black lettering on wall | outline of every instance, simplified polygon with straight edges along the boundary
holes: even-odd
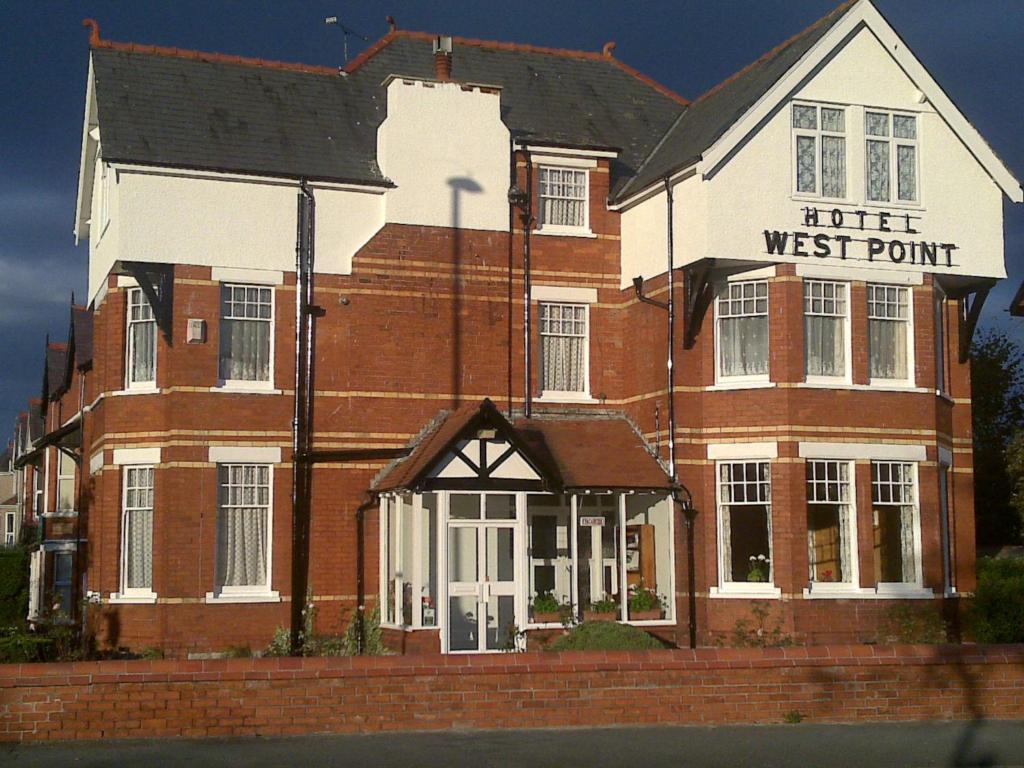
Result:
[[[894,240],[889,243],[888,250],[889,259],[895,263],[902,263],[906,257],[906,249],[904,243],[898,240]]]
[[[829,236],[825,233],[814,235],[815,250],[814,255],[823,258],[831,256],[831,247],[829,243]]]
[[[819,222],[818,208],[806,207],[804,209],[804,222],[805,226],[818,226]]]
[[[937,261],[937,248],[935,243],[921,242],[921,261],[922,265],[926,263],[936,267]]]
[[[809,256],[808,252],[804,249],[806,240],[809,236],[809,234],[805,232],[793,232],[793,254],[796,256]]]
[[[840,243],[840,259],[845,260],[847,257],[847,247],[852,239],[850,236],[842,235],[837,235],[834,239]]]
[[[768,254],[775,254],[784,255],[788,239],[788,233],[765,230],[764,232],[766,243]]]
[[[867,242],[868,246],[868,261],[874,261],[874,257],[884,252],[885,248],[885,244],[881,239],[875,238],[868,238]]]

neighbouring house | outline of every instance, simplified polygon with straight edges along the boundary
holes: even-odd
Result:
[[[46,423],[16,459],[39,479],[31,514],[44,520],[35,561],[38,602],[89,622],[103,642],[181,654],[267,643],[296,600],[315,603],[321,632],[341,632],[357,610],[379,608],[387,642],[403,652],[493,652],[558,630],[565,616],[627,621],[678,644],[725,639],[758,601],[766,601],[784,632],[806,643],[872,640],[893,604],[948,609],[975,588],[969,344],[987,290],[1004,276],[1002,199],[1022,202],[1022,186],[868,0],[839,8],[696,100],[683,98],[604,51],[590,53],[392,30],[342,70],[108,41],[92,26],[75,232],[90,248],[87,306],[73,308],[67,345],[49,344],[40,412]]]

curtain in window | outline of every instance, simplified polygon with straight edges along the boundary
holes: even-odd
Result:
[[[912,506],[903,506],[900,510],[900,526],[902,570],[902,582],[907,583],[914,583],[916,579],[913,524],[914,510]]]
[[[844,582],[852,582],[852,558],[850,534],[851,512],[850,508],[848,504],[842,504],[838,506],[839,514],[840,563],[841,579]]]
[[[889,183],[889,168],[890,148],[888,142],[867,141],[868,200],[885,201],[890,200]]]
[[[563,198],[544,198],[544,207],[542,212],[543,222],[556,225],[573,226],[582,226],[584,221],[583,210],[583,201]]]
[[[233,508],[219,510],[220,571],[218,581],[221,586],[266,586],[267,518],[267,510],[263,508]]]
[[[220,379],[226,380],[269,381],[270,336],[271,322],[248,320],[222,319],[220,335]]]
[[[153,513],[152,509],[138,509],[127,512],[125,518],[125,536],[126,558],[125,587],[132,589],[146,589],[152,586],[152,535]]]
[[[899,145],[897,149],[898,195],[899,200],[913,201],[917,199],[916,190],[916,150],[915,146]]]
[[[846,174],[845,139],[840,137],[828,136],[822,136],[822,196],[830,198],[844,198],[846,194],[845,186]]]
[[[815,161],[815,138],[806,136],[797,136],[797,191],[814,194],[816,190]]]
[[[874,378],[903,380],[907,378],[907,324],[901,321],[870,319],[869,326],[870,375]]]
[[[576,336],[542,336],[543,391],[582,392],[584,388],[584,350],[585,338]]]
[[[768,373],[768,319],[766,315],[748,317],[736,317],[722,318],[720,322],[721,338],[719,342],[721,359],[721,375],[726,376],[761,375]]]
[[[733,580],[731,517],[729,505],[723,504],[721,507],[722,533],[721,540],[722,571],[727,581]]]
[[[842,376],[845,372],[845,344],[843,336],[844,318],[818,315],[807,315],[805,326],[805,347],[807,371],[808,375],[829,376]]]
[[[130,381],[134,383],[150,381],[154,381],[155,364],[156,323],[152,321],[144,321],[131,323],[131,361]]]

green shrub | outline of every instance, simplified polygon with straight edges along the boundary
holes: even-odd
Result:
[[[981,558],[977,565],[978,581],[970,617],[970,622],[976,641],[986,643],[1024,643],[1024,560],[1003,558]]]
[[[46,661],[51,659],[54,655],[54,640],[48,636],[29,631],[23,626],[12,625],[0,628],[0,663],[24,663]]]
[[[315,633],[315,607],[308,604],[304,614],[303,645],[303,656],[311,657],[320,656],[353,656],[359,653],[357,613],[354,612],[344,635],[340,636],[319,634]],[[388,655],[392,652],[385,646],[380,625],[380,608],[375,608],[365,619],[363,629],[363,644],[362,655]],[[272,641],[263,652],[262,656],[290,656],[290,631],[280,626],[276,628]]]
[[[28,611],[29,581],[28,553],[20,548],[0,550],[0,626],[17,625],[24,621]]]
[[[577,650],[633,650],[660,649],[665,647],[660,641],[641,629],[629,625],[606,621],[593,621],[583,623],[575,627],[546,647],[546,650],[560,651]]]
[[[543,592],[536,595],[532,602],[532,606],[535,613],[558,613],[562,608],[562,606],[551,592]]]
[[[661,600],[655,591],[639,584],[630,587],[628,599],[628,606],[630,611],[645,611],[654,610],[662,608],[662,604]]]
[[[590,610],[599,613],[618,613],[619,609],[618,603],[609,599],[603,599],[590,604]]]

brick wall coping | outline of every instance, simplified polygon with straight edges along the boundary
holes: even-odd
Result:
[[[594,672],[745,669],[791,667],[860,666],[867,667],[888,666],[1024,664],[1024,644],[1010,645],[844,645],[779,648],[758,648],[643,651],[591,651],[461,655],[422,655],[374,657],[260,658],[199,660],[144,660],[0,665],[0,688],[140,682],[185,682],[316,678],[320,679],[387,676],[520,674]]]

